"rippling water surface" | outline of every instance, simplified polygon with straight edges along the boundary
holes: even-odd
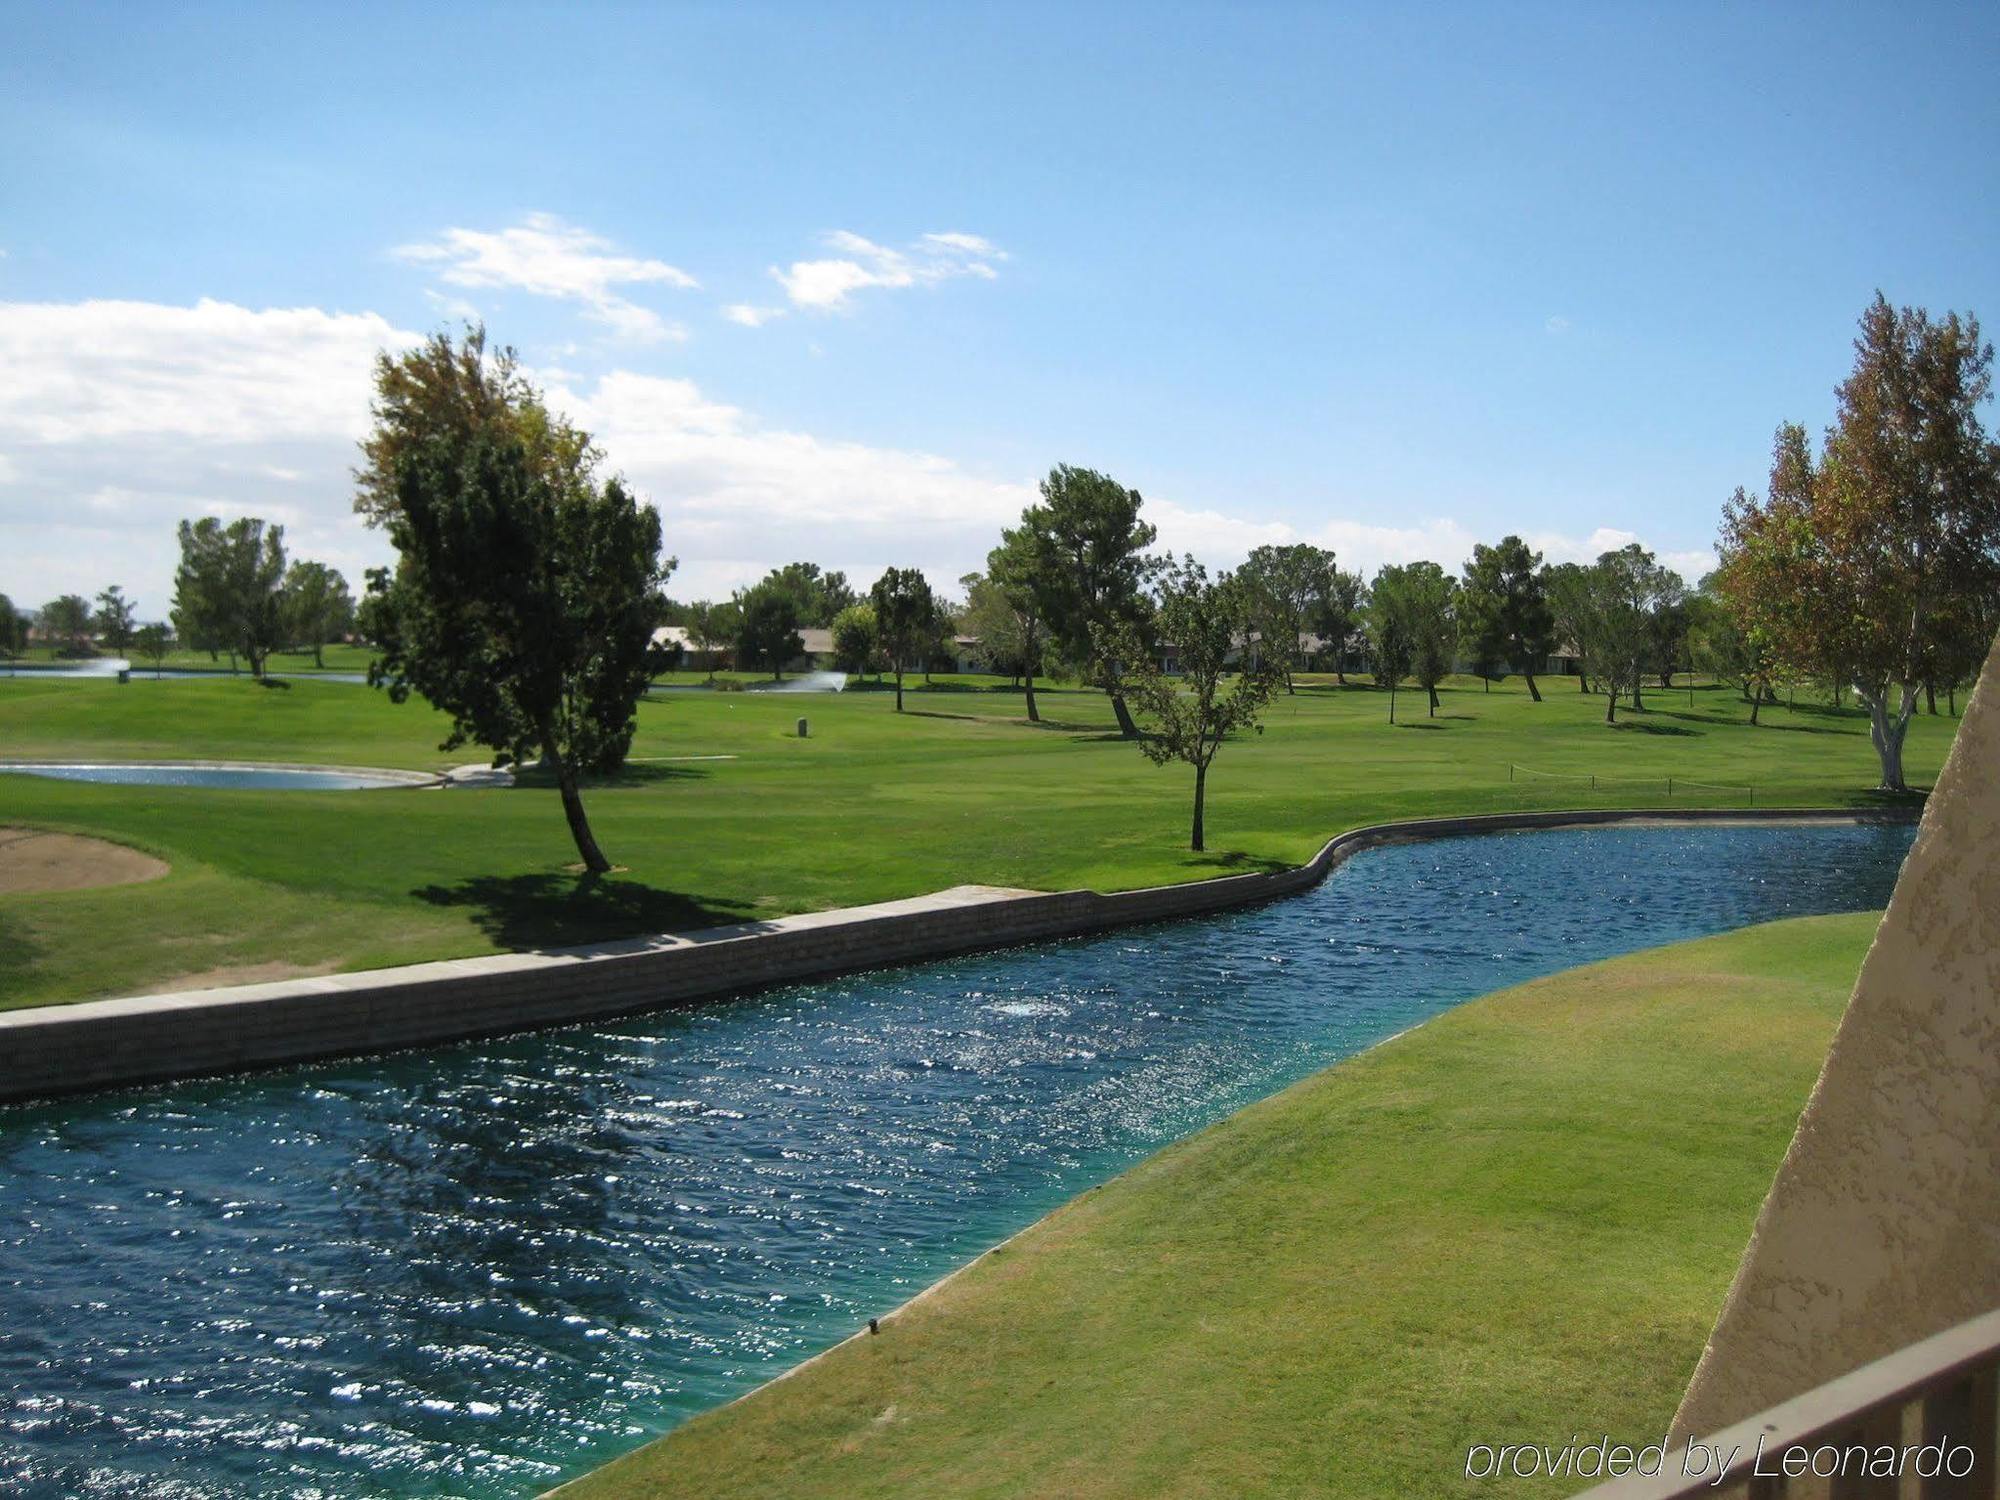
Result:
[[[1222,1114],[1468,997],[1586,960],[1771,918],[1882,905],[1911,838],[1908,828],[1606,828],[1462,839],[1364,852],[1312,893],[1232,915],[783,989],[736,1002],[455,1047],[0,1109],[0,1491],[11,1496],[530,1495],[778,1372],[1091,1183]]]

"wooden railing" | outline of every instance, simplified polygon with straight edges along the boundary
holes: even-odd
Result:
[[[1817,1500],[1995,1500],[2000,1494],[2000,1309],[1919,1342],[1705,1439],[1663,1445],[1654,1473],[1631,1472],[1586,1491],[1576,1500],[1688,1500],[1697,1496],[1733,1496],[1753,1500]],[[1717,1483],[1717,1466],[1726,1466],[1723,1482]]]

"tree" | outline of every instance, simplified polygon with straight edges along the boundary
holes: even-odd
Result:
[[[769,579],[790,590],[798,601],[801,625],[819,628],[829,628],[839,613],[857,602],[860,597],[849,585],[843,572],[835,571],[823,572],[818,565],[808,562],[794,562],[772,572]]]
[[[974,572],[959,578],[967,600],[956,621],[960,629],[978,641],[978,658],[989,670],[1006,675],[1017,684],[1023,676],[1026,656],[1021,620],[1003,588],[990,575]]]
[[[1025,688],[1025,712],[1029,722],[1040,722],[1034,681],[1044,670],[1047,623],[1044,607],[1046,592],[1037,581],[1053,575],[1054,569],[1046,550],[1048,538],[1033,526],[1025,524],[1003,532],[1001,544],[987,555],[988,579],[1013,620],[1012,634]]]
[[[1534,702],[1542,701],[1535,679],[1536,664],[1554,650],[1554,616],[1546,593],[1541,554],[1532,551],[1518,536],[1509,534],[1495,546],[1475,545],[1473,559],[1465,565],[1461,606],[1468,628],[1468,641],[1476,658],[1510,664],[1522,674]]]
[[[1816,461],[1803,428],[1791,423],[1778,428],[1768,489],[1760,498],[1739,489],[1726,508],[1721,539],[1722,585],[1743,630],[1761,630],[1784,667],[1801,672],[1834,662],[1868,711],[1882,790],[1905,791],[1901,752],[1920,688],[1935,667],[1936,644],[1955,618],[1974,619],[2000,583],[2000,447],[1987,438],[1977,410],[1990,393],[1993,350],[1971,314],[1932,319],[1922,308],[1893,309],[1880,293],[1862,316],[1853,370],[1837,390],[1836,412]]]
[[[1365,624],[1374,661],[1374,677],[1378,687],[1386,682],[1390,692],[1389,721],[1395,723],[1396,692],[1400,681],[1411,673],[1415,652],[1414,612],[1407,597],[1405,570],[1394,565],[1380,568],[1370,592]]]
[[[1551,612],[1552,636],[1558,650],[1566,649],[1577,660],[1579,692],[1591,692],[1594,666],[1589,653],[1594,629],[1595,598],[1590,569],[1581,564],[1563,563],[1544,566],[1539,576]]]
[[[893,666],[896,680],[896,712],[903,712],[903,686],[905,669],[935,636],[936,602],[927,581],[919,570],[890,567],[874,585],[871,594],[881,646]]]
[[[476,434],[490,437],[503,430],[521,445],[528,468],[557,490],[588,483],[602,457],[586,434],[552,412],[519,370],[516,351],[504,346],[489,352],[484,326],[472,325],[458,342],[445,332],[432,333],[421,346],[397,356],[379,352],[375,361],[372,429],[361,445],[363,461],[354,471],[357,488],[353,508],[373,526],[386,526],[400,503],[399,463],[404,455],[442,441],[467,445]]]
[[[778,681],[785,665],[804,654],[804,641],[800,634],[801,606],[797,593],[774,572],[756,585],[735,595],[736,621],[735,637],[739,664],[766,666]]]
[[[616,769],[630,750],[638,704],[657,668],[653,636],[667,609],[662,587],[675,563],[660,556],[660,519],[616,478],[599,481],[592,462],[553,467],[522,433],[541,432],[551,447],[592,455],[588,437],[542,407],[540,395],[523,384],[483,423],[443,425],[394,446],[394,495],[377,512],[399,554],[395,572],[370,572],[368,628],[382,650],[368,677],[401,703],[413,690],[453,718],[444,750],[475,741],[526,759],[535,748],[556,779],[569,829],[587,872],[597,876],[612,868],[592,835],[579,789],[579,775]],[[377,368],[381,399],[436,350],[428,346]]]
[[[831,627],[835,659],[838,669],[858,676],[868,671],[878,659],[879,639],[875,610],[872,603],[863,602],[849,605],[836,616]]]
[[[1427,692],[1429,713],[1434,717],[1439,704],[1437,687],[1453,668],[1459,632],[1456,610],[1457,582],[1438,565],[1430,562],[1414,562],[1403,568],[1405,606],[1408,610],[1412,648],[1410,674]]]
[[[1692,661],[1719,680],[1733,683],[1751,706],[1751,724],[1756,726],[1762,704],[1771,692],[1776,667],[1768,643],[1760,631],[1742,629],[1733,610],[1717,594],[1716,574],[1705,576],[1691,602],[1690,652]]]
[[[354,603],[345,578],[330,566],[314,561],[302,560],[292,564],[285,577],[283,605],[289,643],[311,649],[316,667],[324,667],[323,645],[342,638],[354,625]]]
[[[739,611],[732,601],[715,602],[699,601],[686,606],[683,612],[683,625],[691,645],[707,657],[707,680],[713,683],[718,655],[736,639],[739,623]]]
[[[1367,585],[1361,574],[1335,569],[1319,618],[1312,625],[1321,638],[1323,651],[1330,642],[1336,681],[1345,686],[1344,665],[1348,641],[1362,625],[1367,602]]]
[[[1335,554],[1307,543],[1284,545],[1266,545],[1255,548],[1235,576],[1246,597],[1251,629],[1257,635],[1261,654],[1271,657],[1280,666],[1287,693],[1295,693],[1293,674],[1302,664],[1302,636],[1327,614],[1329,597],[1335,589]]]
[[[173,645],[172,634],[165,623],[150,623],[136,630],[132,639],[133,650],[153,665],[157,679],[160,675],[162,666]]]
[[[1653,612],[1659,601],[1680,591],[1678,576],[1658,565],[1653,554],[1633,542],[1623,548],[1602,554],[1588,573],[1589,605],[1583,622],[1590,653],[1607,696],[1606,723],[1614,722],[1619,691],[1629,686],[1634,710],[1642,708],[1641,681],[1654,645]]]
[[[1108,694],[1122,734],[1129,738],[1138,735],[1121,686],[1122,660],[1107,647],[1113,640],[1141,648],[1133,662],[1150,653],[1149,605],[1143,588],[1152,567],[1144,553],[1156,539],[1155,527],[1139,519],[1142,497],[1099,472],[1058,464],[1040,484],[1042,502],[1023,513],[1023,527],[1036,535],[1033,549],[1041,614],[1071,662]]]
[[[1661,689],[1671,689],[1673,672],[1688,664],[1691,620],[1685,583],[1675,571],[1662,567],[1649,612],[1648,629],[1649,668],[1657,675]]]
[[[75,656],[87,655],[90,647],[91,612],[89,603],[82,595],[68,594],[51,601],[39,611],[38,622],[44,637],[59,642],[57,654]]]
[[[16,661],[26,650],[29,625],[29,618],[16,608],[8,596],[0,593],[0,656],[4,656],[9,663],[10,675],[14,674]]]
[[[96,597],[97,608],[93,623],[99,639],[118,655],[123,656],[131,643],[136,620],[136,605],[125,597],[120,586],[112,585]]]
[[[1221,685],[1252,619],[1252,599],[1240,576],[1222,572],[1213,581],[1191,556],[1167,565],[1159,573],[1156,621],[1162,638],[1175,643],[1180,669],[1178,677],[1167,677],[1134,632],[1120,646],[1121,654],[1134,664],[1125,686],[1149,721],[1150,731],[1139,746],[1154,764],[1188,763],[1195,773],[1190,849],[1204,852],[1205,782],[1216,753],[1231,734],[1247,728],[1262,732],[1257,718],[1284,676],[1284,664],[1270,656],[1259,662],[1243,662],[1226,694]]]
[[[285,621],[281,587],[285,575],[284,528],[249,516],[224,524],[212,516],[179,523],[181,560],[176,573],[173,618],[181,638],[203,649],[239,652],[249,661],[254,677],[263,677],[267,656],[283,642]]]

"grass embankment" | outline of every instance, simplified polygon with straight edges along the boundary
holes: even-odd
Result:
[[[620,1497],[1287,1496],[1570,1495],[1577,1480],[1467,1479],[1469,1443],[1658,1440],[1696,1361],[1878,919],[1862,914],[1782,922],[1585,967],[1478,1000],[1215,1125],[1077,1199],[858,1338],[740,1402],[708,1414],[562,1491],[566,1500]]]
[[[553,790],[307,793],[111,787],[0,775],[0,821],[125,841],[173,863],[169,878],[126,890],[0,896],[0,1005],[64,1000],[277,969],[354,968],[683,928],[907,896],[962,882],[1112,889],[1299,863],[1337,830],[1391,818],[1542,807],[1739,805],[1746,795],[1688,783],[1755,783],[1757,805],[1869,804],[1876,771],[1863,717],[1822,708],[1767,709],[1758,729],[1728,689],[1649,694],[1647,711],[1603,724],[1603,701],[1555,679],[1539,705],[1516,685],[1452,684],[1435,719],[1415,692],[1398,695],[1403,724],[1388,723],[1386,693],[1316,684],[1273,703],[1266,732],[1225,747],[1210,778],[1207,855],[1186,851],[1191,775],[1156,767],[1116,736],[1107,700],[1088,690],[1042,694],[1043,725],[1025,723],[1019,697],[950,685],[914,692],[899,717],[888,694],[662,693],[643,704],[629,771],[585,796],[601,844],[623,873],[585,890],[569,872],[576,859]],[[211,758],[432,768],[480,758],[475,748],[439,752],[446,721],[418,700],[399,707],[374,690],[340,683],[33,681],[0,679],[0,757]],[[1915,782],[1934,775],[1957,721],[1923,716],[1913,724],[1905,764]],[[1510,761],[1560,776],[1508,776]]]

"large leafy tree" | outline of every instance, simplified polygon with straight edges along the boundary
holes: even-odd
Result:
[[[1049,592],[1039,581],[1052,577],[1055,570],[1047,549],[1051,541],[1045,533],[1024,521],[1023,525],[1003,532],[1001,544],[987,555],[987,577],[995,595],[1013,619],[1012,634],[1025,686],[1025,710],[1029,722],[1039,722],[1035,678],[1044,671],[1049,626],[1045,609]]]
[[[1642,708],[1642,675],[1653,658],[1657,636],[1654,616],[1663,603],[1678,599],[1684,590],[1677,575],[1659,564],[1653,554],[1636,543],[1602,554],[1587,574],[1589,598],[1583,620],[1587,649],[1607,696],[1606,722],[1614,722],[1619,691],[1629,688],[1634,710]]]
[[[1459,635],[1456,581],[1434,562],[1421,561],[1381,569],[1371,590],[1370,635],[1378,665],[1378,682],[1386,675],[1391,691],[1391,719],[1394,723],[1395,688],[1403,677],[1412,677],[1426,690],[1430,713],[1434,716],[1439,704],[1437,687],[1451,671]]]
[[[1209,768],[1228,737],[1244,730],[1262,731],[1257,718],[1286,673],[1275,654],[1239,661],[1241,643],[1253,620],[1252,594],[1239,575],[1223,573],[1212,580],[1191,556],[1159,570],[1155,622],[1162,638],[1174,643],[1180,669],[1177,677],[1164,674],[1142,640],[1130,634],[1119,649],[1134,667],[1126,679],[1127,690],[1147,720],[1148,731],[1139,746],[1155,764],[1186,763],[1194,769],[1190,849],[1199,853],[1205,849],[1205,793]],[[1226,692],[1222,683],[1233,667],[1238,669]]]
[[[1303,663],[1303,636],[1326,617],[1337,574],[1334,553],[1310,544],[1263,545],[1252,550],[1242,568],[1234,576],[1246,599],[1251,630],[1257,635],[1261,655],[1279,664],[1287,693],[1295,693],[1293,674]]]
[[[1778,428],[1767,492],[1757,497],[1739,489],[1725,510],[1721,542],[1722,586],[1744,629],[1761,631],[1785,666],[1805,672],[1836,664],[1868,711],[1883,790],[1903,790],[1902,749],[1920,688],[1936,670],[1941,645],[1979,619],[2000,583],[2000,447],[1987,438],[1978,409],[1990,394],[1993,351],[1974,316],[1892,307],[1880,293],[1862,316],[1853,370],[1837,391],[1836,414],[1816,458],[1804,429],[1791,423]]]
[[[1551,615],[1554,649],[1572,655],[1578,663],[1579,692],[1590,693],[1596,666],[1590,656],[1594,635],[1595,598],[1590,567],[1575,562],[1546,565],[1539,575]]]
[[[874,607],[871,602],[859,602],[848,606],[835,617],[831,629],[836,666],[841,670],[858,676],[871,670],[879,660],[879,635]]]
[[[703,600],[688,604],[683,611],[683,623],[690,645],[706,657],[708,681],[713,682],[719,654],[735,642],[739,623],[737,607],[733,601],[714,602]]]
[[[1335,569],[1321,611],[1312,627],[1321,638],[1323,650],[1330,649],[1337,682],[1345,686],[1344,665],[1348,640],[1363,626],[1368,593],[1366,581],[1359,573]]]
[[[152,664],[158,679],[165,659],[172,649],[173,642],[171,633],[167,624],[156,622],[144,625],[134,632],[132,643],[134,651]]]
[[[555,778],[573,841],[589,873],[611,869],[590,828],[578,784],[582,773],[611,771],[624,762],[636,725],[636,707],[657,667],[653,636],[668,608],[662,588],[675,563],[661,557],[659,518],[616,478],[599,481],[593,459],[580,465],[554,464],[522,433],[535,432],[560,451],[595,454],[586,436],[541,406],[540,394],[520,383],[483,423],[444,422],[427,432],[396,434],[394,493],[375,510],[399,553],[397,567],[370,572],[365,627],[382,652],[369,677],[399,702],[416,692],[452,717],[452,730],[441,749],[476,741],[527,761],[536,750]],[[438,357],[437,341],[378,368],[378,407],[406,382],[409,364]]]
[[[131,644],[136,624],[136,605],[125,596],[121,587],[114,584],[96,596],[96,608],[93,624],[99,639],[119,655],[123,655]]]
[[[1493,546],[1475,545],[1473,558],[1465,565],[1461,607],[1468,642],[1475,656],[1489,663],[1507,663],[1522,674],[1534,702],[1542,701],[1535,679],[1535,665],[1553,651],[1554,620],[1544,584],[1541,554],[1533,551],[1519,536],[1509,535]]]
[[[849,584],[844,573],[839,571],[823,571],[816,563],[794,562],[771,572],[768,579],[790,590],[798,601],[800,622],[804,626],[829,629],[840,612],[858,601],[859,596]]]
[[[956,620],[960,629],[978,641],[977,655],[989,670],[1019,682],[1028,668],[1029,648],[1024,621],[1004,588],[991,575],[976,572],[964,575],[959,579],[966,601]]]
[[[939,607],[927,581],[920,570],[891,567],[874,583],[871,593],[880,646],[893,666],[896,683],[895,711],[903,712],[904,671],[936,640]]]
[[[180,561],[176,573],[172,616],[180,637],[191,645],[211,651],[225,650],[248,661],[254,676],[263,677],[269,654],[283,643],[285,624],[282,585],[286,569],[283,527],[250,516],[225,524],[215,517],[179,524]]]
[[[89,649],[92,614],[89,601],[80,595],[67,594],[50,601],[38,612],[38,622],[44,637],[59,643],[56,649],[59,654],[82,655]]]
[[[1022,527],[1032,534],[1040,612],[1066,656],[1084,675],[1107,691],[1122,734],[1134,738],[1137,733],[1120,681],[1123,660],[1109,644],[1114,641],[1149,649],[1151,635],[1145,586],[1152,566],[1145,554],[1156,538],[1155,527],[1140,519],[1141,495],[1097,471],[1058,464],[1040,484],[1041,502],[1024,512]],[[1144,649],[1131,662],[1149,653]]]
[[[774,573],[750,588],[738,591],[734,598],[736,617],[735,641],[740,665],[758,665],[771,671],[774,680],[781,678],[784,666],[804,654],[805,644],[799,632],[803,623],[801,602],[795,590]]]
[[[1410,675],[1415,655],[1414,613],[1409,603],[1404,568],[1392,565],[1380,568],[1369,592],[1365,621],[1376,686],[1386,685],[1390,692],[1389,721],[1395,723],[1397,691],[1402,680]]]
[[[15,662],[26,650],[29,621],[27,615],[19,610],[8,596],[0,593],[0,655],[7,659],[12,674]]]
[[[293,563],[285,576],[283,605],[289,643],[312,650],[316,666],[324,666],[323,651],[325,644],[341,639],[354,625],[354,603],[347,582],[337,570],[317,561],[303,560]]]

